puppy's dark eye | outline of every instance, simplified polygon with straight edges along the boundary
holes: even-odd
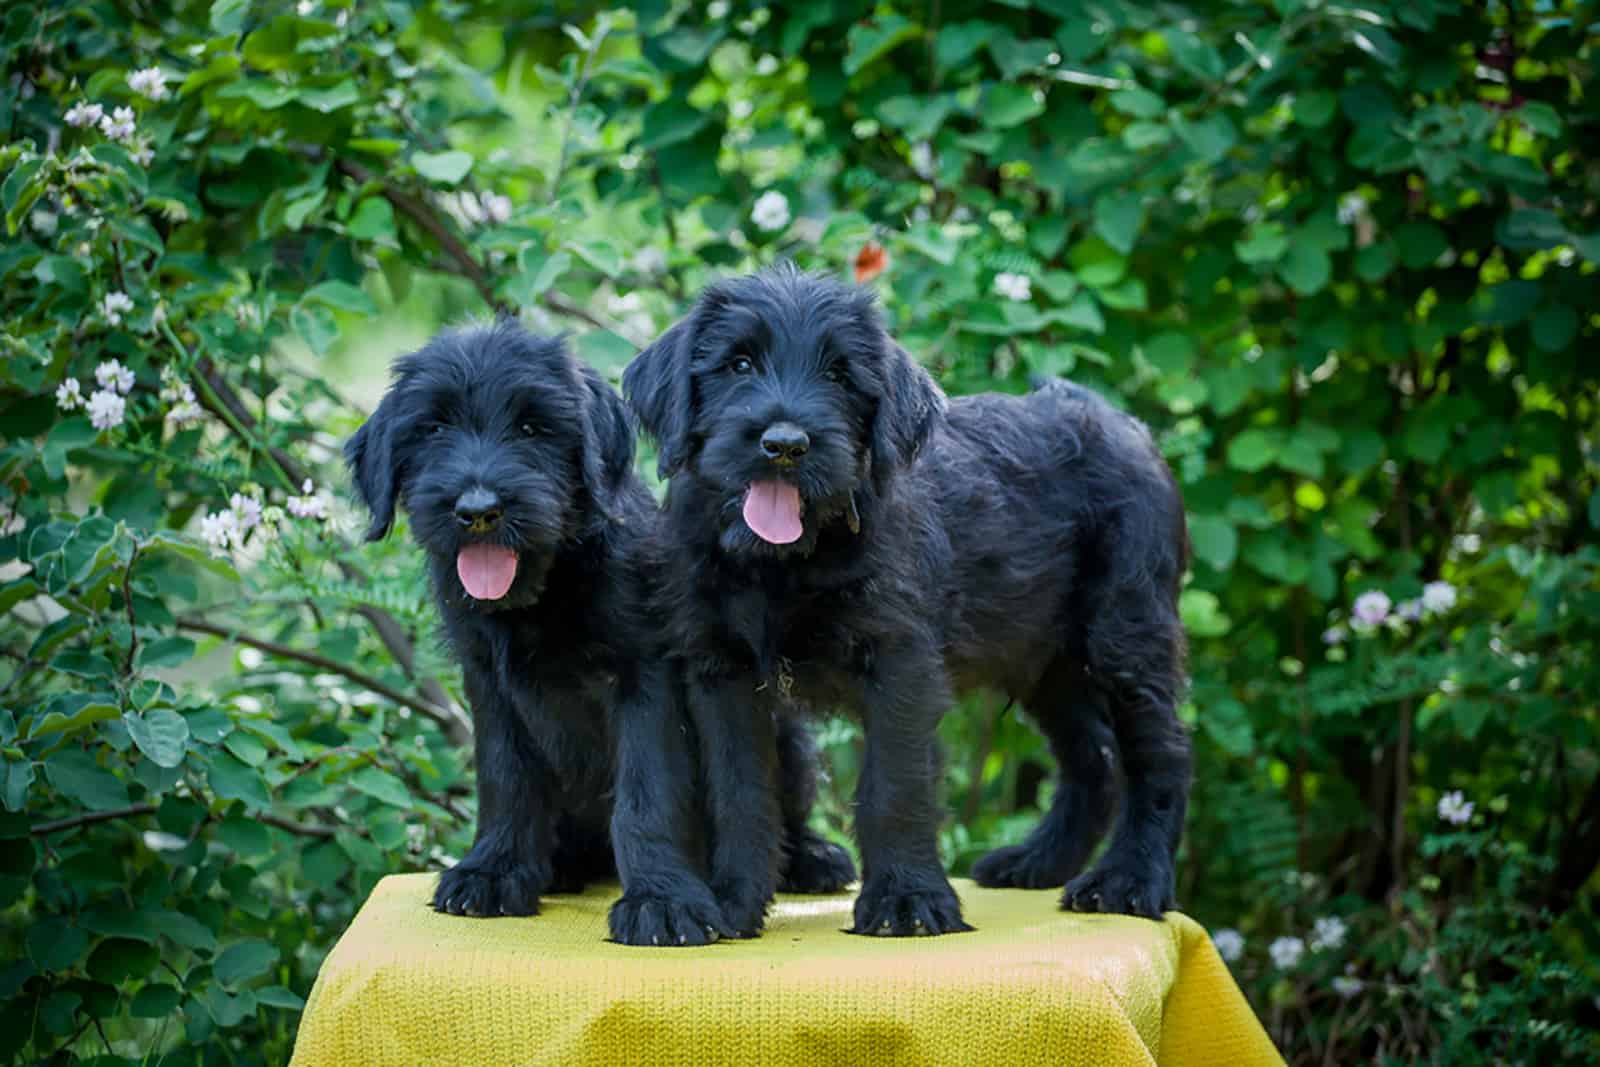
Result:
[[[437,435],[443,432],[446,428],[444,424],[436,422],[430,425],[427,431],[430,436]]]
[[[528,437],[532,437],[537,436],[537,428],[533,422],[525,421],[519,427],[521,433]]]
[[[751,373],[754,369],[754,363],[748,355],[738,354],[733,357],[729,364],[729,368],[733,373],[742,375]]]

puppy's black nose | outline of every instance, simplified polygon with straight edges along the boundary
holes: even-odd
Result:
[[[463,493],[456,502],[454,510],[459,524],[473,533],[483,534],[493,531],[500,523],[503,513],[498,497],[490,491],[481,487],[475,487]]]
[[[803,429],[791,422],[778,422],[767,428],[761,438],[761,447],[768,458],[780,463],[791,463],[805,455],[809,448],[809,437]]]

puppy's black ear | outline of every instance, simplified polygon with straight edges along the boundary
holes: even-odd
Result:
[[[345,445],[344,452],[358,494],[371,513],[372,518],[365,535],[367,541],[375,541],[384,537],[393,524],[398,491],[398,463],[394,448],[396,409],[395,392],[391,389],[374,412]]]
[[[676,324],[639,354],[625,370],[622,380],[623,393],[645,429],[656,441],[659,455],[658,472],[662,478],[670,478],[687,460],[691,414],[690,363],[699,314],[698,310]]]
[[[894,472],[912,463],[947,409],[947,399],[937,384],[906,350],[886,335],[882,339],[884,354],[880,364],[881,387],[872,429],[872,476],[875,487],[880,494],[886,490]]]
[[[587,395],[584,410],[584,447],[582,473],[586,489],[599,510],[609,516],[614,514],[616,497],[632,468],[634,445],[632,424],[623,401],[598,373],[586,364],[581,364],[580,374]]]

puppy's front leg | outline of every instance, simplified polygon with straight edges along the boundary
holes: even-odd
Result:
[[[693,860],[701,811],[690,735],[677,679],[664,667],[649,666],[634,686],[622,692],[615,715],[617,761],[611,835],[624,895],[609,910],[612,940],[629,945],[703,945],[722,936],[736,936]]]
[[[710,826],[710,883],[726,919],[741,937],[755,937],[762,929],[767,907],[775,895],[781,856],[782,831],[777,794],[777,757],[775,724],[771,711],[756,699],[753,677],[741,673],[729,678],[699,673],[689,678],[688,701],[700,742],[701,766]]]
[[[865,690],[865,753],[856,800],[856,825],[863,858],[863,886],[855,904],[853,933],[883,936],[931,935],[973,929],[962,919],[960,903],[943,870],[937,850],[939,761],[935,726],[951,700],[949,687],[937,654],[882,656]]]
[[[474,741],[478,798],[478,823],[474,844],[465,857],[441,876],[433,899],[435,909],[459,916],[537,915],[540,895],[552,882],[553,814],[550,802],[554,784],[552,771],[523,728],[516,708],[505,698],[473,683],[474,673],[469,668],[467,689],[474,715]]]

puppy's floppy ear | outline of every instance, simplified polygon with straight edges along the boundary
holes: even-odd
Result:
[[[882,338],[884,353],[880,363],[881,388],[872,427],[872,476],[875,487],[880,494],[885,491],[895,471],[912,463],[947,409],[947,399],[937,384],[909,353],[885,334]]]
[[[667,479],[679,470],[688,458],[691,396],[690,363],[699,314],[698,309],[672,327],[639,354],[625,370],[622,380],[622,391],[645,429],[656,441],[659,453],[658,474]]]
[[[371,520],[365,535],[367,541],[375,541],[384,537],[393,524],[398,491],[398,462],[394,448],[398,403],[395,389],[390,389],[374,412],[345,445],[344,452],[357,492],[371,513]]]
[[[609,516],[614,512],[614,500],[632,468],[634,445],[632,424],[622,400],[597,372],[586,364],[580,364],[580,374],[585,392],[582,474],[586,490],[599,510]]]

